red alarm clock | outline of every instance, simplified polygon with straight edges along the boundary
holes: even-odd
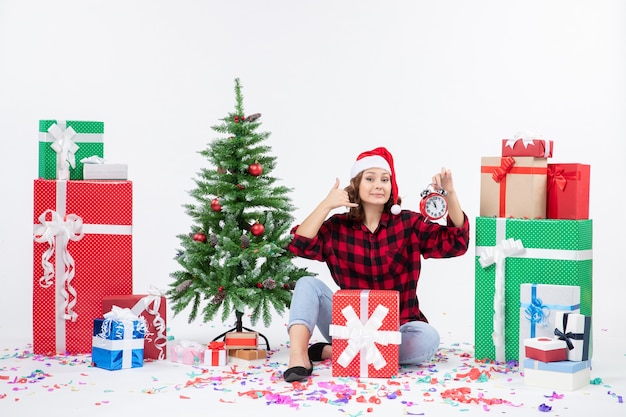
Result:
[[[427,218],[434,221],[443,218],[447,213],[447,200],[443,197],[447,195],[447,191],[442,188],[435,188],[435,184],[429,184],[429,186],[420,193],[421,198],[420,205],[420,212]]]

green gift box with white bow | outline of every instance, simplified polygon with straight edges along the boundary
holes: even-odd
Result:
[[[515,218],[477,217],[475,228],[475,313],[474,320],[475,358],[479,360],[506,361],[519,360],[520,304],[520,289],[522,283],[580,286],[580,314],[592,316],[592,220],[521,219]]]
[[[39,168],[38,177],[44,179],[60,179],[83,180],[83,164],[79,161],[95,155],[104,158],[104,144],[103,140],[104,130],[104,123],[100,121],[54,120],[39,120]],[[67,170],[68,178],[60,178],[59,170]]]

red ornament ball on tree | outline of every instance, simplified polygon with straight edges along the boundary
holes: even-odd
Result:
[[[248,169],[248,173],[253,176],[260,176],[262,173],[263,169],[262,165],[257,162],[251,164]]]
[[[211,209],[215,211],[221,211],[221,205],[218,199],[216,198],[211,201]]]
[[[257,288],[263,288],[263,284],[260,282],[258,283],[257,284]]]
[[[252,225],[250,232],[255,236],[259,236],[263,234],[264,232],[264,226],[261,224],[257,222],[256,223]]]
[[[200,232],[198,232],[193,235],[193,240],[196,241],[203,243],[206,243],[207,241],[207,237],[204,233]]]

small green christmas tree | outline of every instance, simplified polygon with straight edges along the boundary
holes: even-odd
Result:
[[[193,220],[191,233],[178,235],[182,247],[175,258],[182,269],[171,274],[173,280],[167,293],[175,315],[190,306],[189,322],[196,320],[200,314],[204,322],[212,321],[221,307],[221,318],[224,323],[233,312],[237,318],[237,331],[241,331],[241,316],[248,311],[253,325],[261,318],[266,327],[271,323],[273,309],[281,315],[290,304],[293,286],[300,277],[311,274],[304,268],[293,265],[293,255],[286,249],[291,239],[292,215],[293,208],[288,193],[292,190],[277,184],[277,179],[271,176],[277,159],[269,155],[271,148],[263,144],[270,134],[266,132],[258,132],[260,114],[245,115],[239,79],[235,79],[236,110],[222,119],[222,123],[211,128],[222,136],[213,140],[206,149],[199,152],[211,162],[212,168],[202,168],[195,179],[196,188],[189,192],[197,203],[184,205],[186,212]]]

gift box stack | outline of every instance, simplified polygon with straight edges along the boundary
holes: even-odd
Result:
[[[225,347],[228,352],[228,355],[239,359],[250,360],[265,359],[267,356],[267,350],[259,348],[259,333],[252,331],[229,331],[224,336]]]
[[[531,337],[523,340],[524,350],[524,381],[526,385],[545,387],[557,390],[575,390],[590,383],[590,359],[589,355],[591,330],[591,317],[580,314],[561,311],[556,311],[554,315],[555,328],[552,336]],[[544,318],[538,316],[537,321]],[[542,309],[547,309],[544,305]]]
[[[101,305],[103,298],[112,295],[132,295],[132,224],[133,190],[131,181],[109,179],[106,172],[95,180],[84,180],[82,161],[91,157],[104,158],[104,123],[95,121],[80,121],[40,120],[39,125],[39,178],[34,180],[33,287],[33,352],[39,354],[91,353],[94,333],[94,319],[102,317]]]
[[[391,378],[397,376],[399,368],[399,348],[401,341],[401,335],[399,331],[399,292],[392,290],[338,290],[333,294],[332,307],[332,323],[329,330],[333,339],[332,360],[332,376],[341,377],[384,378]]]
[[[525,339],[554,338],[558,314],[577,314],[590,319],[592,311],[592,221],[589,217],[589,198],[590,166],[582,163],[550,163],[553,156],[553,141],[530,135],[517,135],[512,139],[502,139],[501,156],[481,158],[480,216],[476,218],[475,295],[475,359],[501,362],[518,361],[521,368],[536,363],[525,362],[526,352]],[[591,340],[590,327],[585,337]]]
[[[146,325],[146,332],[144,342],[144,359],[161,360],[166,359],[167,355],[166,309],[166,297],[156,290],[148,294],[120,294],[105,296],[102,300],[102,314],[105,314],[116,307],[127,308],[134,314],[145,321]]]

